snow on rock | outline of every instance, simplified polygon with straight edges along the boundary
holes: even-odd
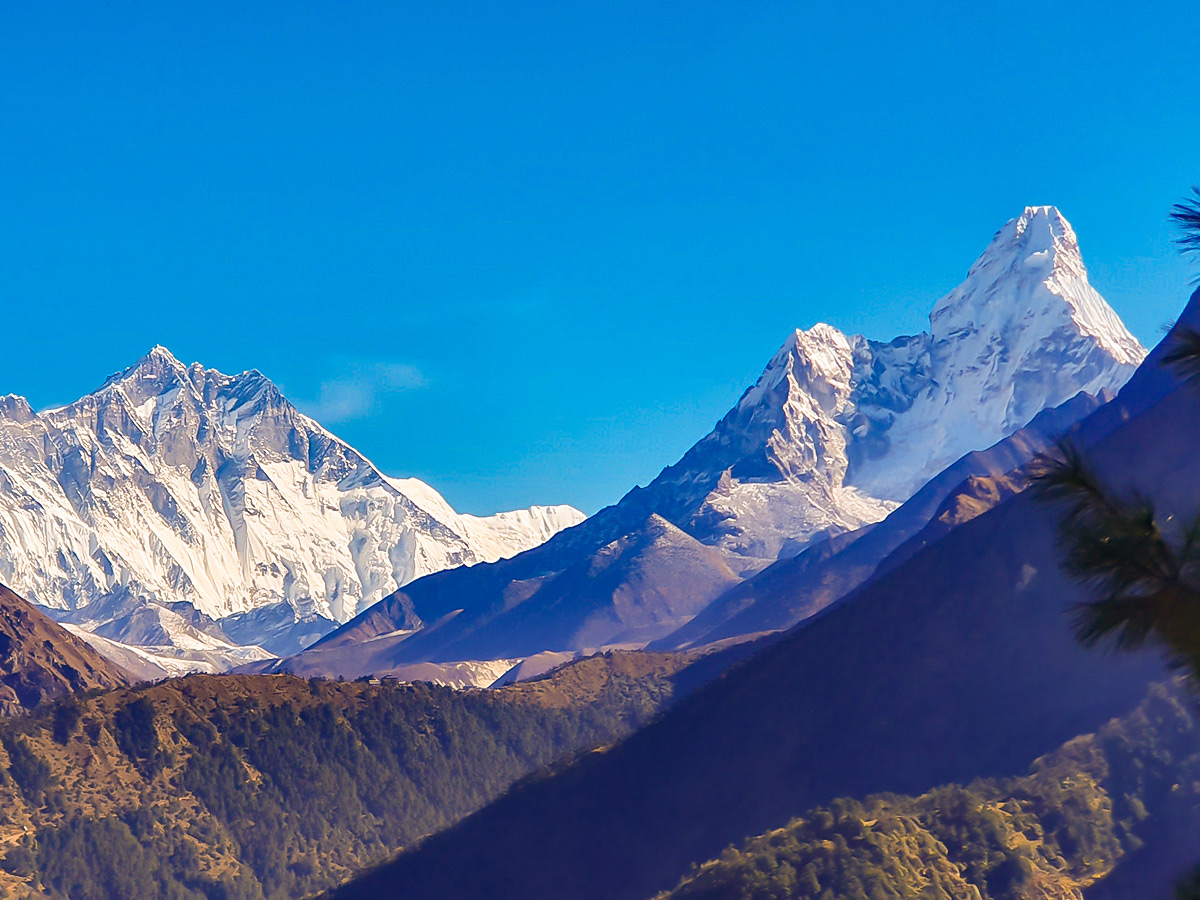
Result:
[[[517,663],[493,682],[489,687],[498,688],[538,678],[579,658],[581,653],[569,651],[543,651]]]
[[[258,647],[236,646],[221,642],[185,647],[174,645],[144,646],[120,642],[89,631],[78,625],[64,623],[65,628],[85,641],[106,658],[122,666],[139,680],[152,681],[199,672],[210,673],[221,672],[250,663],[274,659],[272,655]]]
[[[969,451],[986,448],[1027,424],[1041,409],[1057,406],[1079,392],[1117,391],[1147,353],[1089,282],[1074,230],[1057,209],[1031,206],[1003,227],[971,268],[964,282],[934,305],[929,332],[880,343],[821,324],[793,333],[732,411],[666,475],[676,484],[703,484],[708,493],[694,519],[693,530],[702,539],[743,555],[769,557],[792,554],[821,534],[848,530],[879,520],[941,470]],[[723,469],[714,489],[701,475]]]
[[[384,676],[407,682],[424,682],[456,689],[489,688],[505,673],[521,662],[519,659],[496,659],[492,660],[473,660],[439,663],[427,662],[398,666],[383,673]]]
[[[255,370],[231,377],[196,364],[184,366],[164,348],[156,347],[143,359],[72,405],[37,413],[16,396],[0,397],[0,579],[56,615],[93,631],[129,615],[135,608],[186,603],[211,621],[286,602],[299,622],[343,622],[408,581],[436,571],[514,555],[584,517],[571,507],[539,507],[486,517],[459,516],[432,488],[414,479],[389,479],[359,453],[293,407],[267,378]],[[174,619],[158,617],[173,646],[188,650],[194,637]],[[124,635],[109,630],[104,636],[119,641]]]
[[[710,432],[656,478],[530,552],[490,567],[467,568],[414,583],[287,662],[295,674],[347,674],[399,663],[523,656],[535,670],[543,650],[570,652],[655,640],[704,614],[707,603],[740,602],[734,584],[829,537],[878,522],[928,480],[972,450],[985,450],[1025,426],[1043,409],[1059,407],[1082,392],[1117,391],[1146,353],[1089,284],[1074,232],[1055,209],[1032,206],[1002,228],[957,289],[935,304],[929,331],[880,343],[821,324],[791,334],[756,381]],[[439,515],[432,500],[407,492],[423,509]]]
[[[1075,232],[1055,207],[1030,207],[1003,227],[969,271],[965,281],[936,304],[930,316],[930,333],[919,337],[924,375],[886,398],[892,402],[874,403],[866,396],[860,406],[868,439],[878,442],[865,456],[852,481],[870,494],[894,500],[906,499],[931,477],[966,452],[987,446],[1028,423],[1042,408],[1055,406],[1082,390],[1096,395],[1104,388],[1116,392],[1147,354],[1102,297],[1090,286]],[[899,348],[891,346],[864,348],[860,371],[869,365],[886,373],[895,370]]]
[[[541,544],[560,531],[580,523],[587,517],[581,511],[569,506],[534,506],[527,509],[503,512],[484,517],[456,513],[439,493],[426,484],[414,478],[400,479],[390,477],[389,482],[421,508],[440,521],[452,526],[457,533],[467,536],[482,562],[491,562],[508,557]]]

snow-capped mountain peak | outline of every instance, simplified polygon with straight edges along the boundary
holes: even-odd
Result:
[[[973,450],[985,450],[1025,425],[1044,408],[1068,406],[1035,433],[1046,439],[1101,401],[1077,396],[1081,390],[1119,389],[1143,352],[1117,322],[1100,337],[1078,323],[1074,310],[1103,325],[1108,307],[1091,292],[1071,227],[1051,208],[1031,208],[1004,227],[958,289],[934,305],[934,328],[882,344],[823,323],[790,334],[757,379],[707,435],[651,482],[531,553],[493,567],[468,569],[417,582],[349,625],[316,651],[384,661],[519,655],[546,649],[582,649],[632,632],[585,633],[578,625],[580,610],[629,629],[650,609],[656,626],[676,627],[696,612],[697,586],[739,579],[763,570],[766,584],[781,570],[766,568],[777,558],[796,554],[823,537],[878,522],[931,477]],[[972,458],[949,474],[952,479],[1018,458],[1030,444],[1025,439],[995,455]],[[910,509],[893,535],[922,525],[952,481],[932,489],[933,502]],[[656,551],[629,568],[612,564],[612,548],[653,545]],[[824,578],[811,564],[847,545],[834,540],[810,556],[802,571]],[[442,623],[414,638],[405,634],[414,616]],[[725,594],[724,611],[741,609],[757,588],[744,594]],[[403,635],[404,647],[365,644],[389,633]],[[664,526],[679,539],[660,544]]]
[[[969,270],[964,281],[934,305],[927,336],[928,367],[924,384],[914,384],[907,409],[882,411],[864,406],[874,444],[860,460],[852,481],[875,496],[898,500],[911,496],[923,483],[963,453],[988,446],[1028,423],[1043,408],[1057,405],[1080,391],[1118,390],[1147,353],[1090,283],[1074,230],[1056,208],[1032,206],[1004,225]],[[887,369],[895,359],[891,348],[873,344],[873,366]]]
[[[129,367],[110,376],[94,394],[100,394],[118,388],[128,390],[132,396],[140,394],[161,393],[169,386],[191,385],[188,368],[166,348],[161,345],[157,345]]]
[[[0,417],[25,422],[31,420],[35,415],[34,411],[26,398],[15,394],[11,393],[0,397]]]
[[[807,330],[797,329],[790,335],[765,368],[763,374],[752,388],[748,390],[740,401],[738,406],[747,407],[759,405],[765,396],[775,391],[786,382],[792,395],[797,389],[832,411],[838,405],[839,387],[844,383],[848,390],[850,372],[844,362],[850,347],[847,337],[835,327],[825,323],[817,323]]]
[[[823,530],[842,530],[877,520],[964,453],[987,447],[1027,424],[1043,408],[1057,406],[1081,391],[1118,390],[1147,352],[1090,284],[1074,229],[1055,207],[1029,207],[999,230],[958,287],[934,304],[929,331],[883,343],[845,334],[824,323],[791,334],[732,412],[685,459],[691,484],[707,484],[693,463],[727,470],[696,518],[712,530],[705,536],[736,552],[769,555],[799,546]]]
[[[416,577],[453,566],[494,560],[532,547],[584,517],[571,507],[534,508],[490,517],[459,517],[429,485],[410,480],[414,500],[363,456],[296,409],[270,380],[255,369],[231,376],[196,364],[186,366],[165,348],[159,346],[76,402],[35,415],[19,397],[0,400],[0,579],[38,603],[97,626],[139,604],[188,602],[212,620],[286,602],[297,618],[342,621]]]
[[[1029,207],[1001,228],[969,270],[965,281],[936,304],[930,316],[930,332],[936,342],[978,333],[1009,335],[1035,327],[1039,329],[1038,338],[1070,321],[1078,332],[1091,338],[1120,364],[1138,364],[1146,352],[1107,303],[1090,285],[1075,230],[1054,206]]]

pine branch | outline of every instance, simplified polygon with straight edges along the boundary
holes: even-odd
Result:
[[[1175,328],[1167,339],[1167,347],[1162,359],[1162,364],[1174,368],[1181,377],[1189,381],[1200,379],[1200,332],[1193,328],[1185,326]]]
[[[1193,186],[1193,197],[1181,201],[1173,206],[1169,217],[1180,232],[1176,242],[1184,253],[1200,253],[1200,186]]]
[[[1065,503],[1068,507],[1067,520],[1071,526],[1119,517],[1123,511],[1118,501],[1109,495],[1087,462],[1081,450],[1070,440],[1059,441],[1052,449],[1036,456],[1027,466],[1025,472],[1037,498],[1048,503]]]

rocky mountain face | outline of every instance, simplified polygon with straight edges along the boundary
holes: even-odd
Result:
[[[583,758],[543,779],[522,784],[488,808],[330,896],[454,900],[496,891],[529,899],[643,900],[678,883],[690,864],[841,797],[863,797],[878,792],[919,795],[939,785],[1022,773],[1038,757],[1134,708],[1168,669],[1157,653],[1108,654],[1077,642],[1070,613],[1087,590],[1062,571],[1056,541],[1058,511],[1030,495],[1023,478],[998,484],[967,480],[938,507],[958,522],[935,517],[887,556],[877,575],[609,751]],[[1156,350],[1119,394],[1080,422],[1072,435],[1103,482],[1122,494],[1137,494],[1154,502],[1161,527],[1192,521],[1200,504],[1200,474],[1194,453],[1200,438],[1200,391],[1160,365],[1162,350]],[[1170,764],[1182,740],[1149,743],[1143,762],[1113,774],[1153,779],[1155,802],[1172,792],[1185,799],[1187,818],[1146,823],[1175,828],[1176,850],[1195,852],[1194,798]],[[1131,824],[1147,817],[1122,786],[1111,811]],[[1176,327],[1200,327],[1199,291]],[[1089,821],[1109,807],[1099,802],[1086,807]],[[1138,896],[1137,887],[1117,896]]]
[[[1042,411],[1026,426],[988,449],[968,453],[933,478],[881,522],[814,543],[797,556],[779,560],[763,571],[725,591],[677,631],[650,644],[653,649],[683,649],[741,636],[786,629],[813,615],[878,575],[885,560],[894,562],[901,547],[911,553],[914,538],[924,542],[979,515],[1024,487],[1019,471],[1024,465],[1074,431],[1076,425],[1112,398],[1107,392],[1101,398],[1082,392],[1060,406]]]
[[[988,447],[1026,425],[1042,409],[1058,406],[1081,391],[1093,394],[1120,389],[1147,353],[1089,282],[1074,230],[1054,207],[1031,207],[1001,228],[960,285],[933,307],[929,331],[883,343],[844,334],[825,324],[792,334],[734,409],[680,463],[672,479],[678,485],[696,484],[708,489],[693,513],[697,537],[747,556],[791,555],[818,534],[845,531],[876,521],[962,455]]]
[[[46,701],[76,691],[123,686],[129,682],[129,675],[81,640],[75,637],[7,588],[0,584],[0,716],[12,714],[35,707]]]
[[[381,665],[428,659],[473,659],[588,648],[602,640],[660,640],[701,612],[714,596],[696,589],[696,584],[728,585],[729,572],[739,580],[834,537],[877,523],[947,466],[1010,436],[1044,410],[1059,407],[1083,391],[1096,396],[1121,388],[1146,353],[1088,281],[1076,234],[1053,207],[1030,207],[998,231],[961,285],[934,305],[928,332],[880,343],[821,324],[789,336],[760,377],[710,433],[645,488],[635,488],[616,505],[510,561],[422,578],[328,636],[320,646],[326,650],[389,634],[393,643]],[[620,584],[566,575],[580,566],[598,574],[622,542],[638,544],[664,521],[679,533],[626,568]],[[602,606],[611,625],[602,636],[582,620],[582,610],[595,617]],[[684,537],[713,551],[700,557]],[[638,583],[655,584],[655,591],[629,590]],[[669,571],[687,571],[682,580],[659,575]],[[988,475],[996,463],[977,460]],[[933,515],[937,504],[925,504],[923,516]]]
[[[267,378],[254,370],[232,377],[196,364],[184,366],[161,346],[95,391],[69,406],[37,413],[19,396],[0,399],[0,576],[32,601],[92,633],[222,665],[231,646],[265,642],[278,652],[291,652],[410,581],[441,569],[493,560],[525,550],[584,517],[571,507],[538,507],[487,517],[458,516],[435,490],[415,479],[390,479],[356,451],[298,411]]]

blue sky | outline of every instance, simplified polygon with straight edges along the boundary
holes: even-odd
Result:
[[[74,399],[161,342],[182,358],[233,372],[257,367],[390,473],[426,478],[463,511],[482,512],[540,502],[570,502],[590,512],[649,479],[713,426],[793,328],[823,321],[879,339],[921,330],[934,300],[957,283],[996,229],[1028,204],[1058,204],[1077,229],[1094,282],[1144,343],[1183,305],[1193,271],[1172,251],[1166,211],[1200,176],[1200,87],[1189,42],[1200,26],[1200,3],[1032,3],[412,3],[4,4],[0,16],[0,390],[24,394],[39,408]]]

